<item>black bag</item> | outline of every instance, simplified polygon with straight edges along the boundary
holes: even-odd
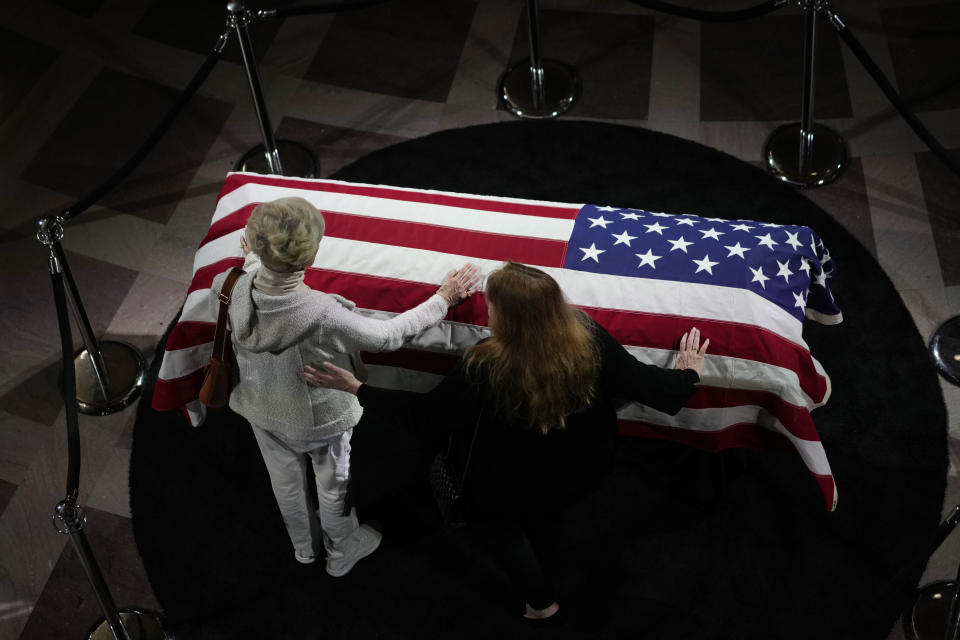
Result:
[[[464,504],[463,487],[480,423],[479,414],[462,474],[457,475],[450,460],[450,454],[454,436],[451,434],[446,452],[438,452],[432,461],[429,478],[431,487],[443,521],[448,527],[457,528],[466,525]]]

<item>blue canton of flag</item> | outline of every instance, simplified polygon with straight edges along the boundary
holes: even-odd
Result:
[[[624,208],[585,205],[578,213],[565,256],[564,268],[603,274],[733,287],[748,290],[769,300],[801,320],[804,316],[839,317],[840,312],[829,289],[828,280],[835,270],[830,254],[814,231],[806,226],[783,225],[745,220],[730,220],[689,215],[679,215]]]

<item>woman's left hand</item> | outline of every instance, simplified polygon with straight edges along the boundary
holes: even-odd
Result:
[[[320,368],[309,365],[305,365],[299,376],[308,384],[316,387],[340,390],[356,395],[358,390],[362,383],[349,371],[325,361]]]
[[[688,332],[684,333],[680,341],[680,348],[677,354],[675,369],[692,369],[700,376],[702,372],[704,359],[704,355],[710,342],[708,338],[701,346],[700,341],[701,336],[698,329],[695,327]]]

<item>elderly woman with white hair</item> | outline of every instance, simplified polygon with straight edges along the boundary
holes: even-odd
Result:
[[[436,293],[414,308],[388,319],[373,319],[357,312],[353,303],[340,296],[313,290],[304,283],[305,269],[314,262],[324,230],[323,214],[303,198],[283,198],[256,206],[249,217],[241,244],[247,257],[241,274],[234,287],[229,308],[229,321],[239,377],[231,393],[229,407],[250,421],[298,562],[313,563],[318,552],[320,532],[326,553],[326,572],[333,576],[344,576],[356,562],[374,551],[381,541],[379,532],[359,523],[354,509],[345,513],[344,502],[349,474],[350,436],[363,411],[354,395],[307,386],[297,374],[308,363],[328,361],[352,370],[349,354],[359,351],[386,351],[398,349],[404,341],[442,319],[449,308],[471,296],[480,279],[479,268],[470,264],[447,275]],[[306,484],[308,475],[303,453],[310,456],[318,490],[319,508],[315,516],[311,509]],[[219,294],[227,273],[215,277],[209,301],[215,315],[219,306]]]

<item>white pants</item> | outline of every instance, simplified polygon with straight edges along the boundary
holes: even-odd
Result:
[[[340,555],[347,539],[359,526],[354,510],[347,516],[342,515],[349,474],[350,440],[352,429],[331,438],[314,441],[292,440],[254,425],[253,430],[271,480],[272,487],[288,533],[294,548],[302,556],[315,556],[318,550],[317,540],[321,531],[328,557]],[[302,454],[307,454],[311,461],[316,481],[319,505],[315,514],[312,510],[307,489],[308,467]]]

